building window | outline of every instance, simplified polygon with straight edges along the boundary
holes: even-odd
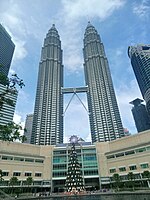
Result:
[[[33,175],[32,174],[31,172],[25,172],[25,176],[29,177]]]
[[[13,157],[9,156],[2,156],[2,160],[13,160]]]
[[[14,160],[17,161],[24,161],[24,158],[20,157],[14,157]]]
[[[116,157],[120,157],[124,156],[124,153],[120,153],[116,154]]]
[[[122,172],[126,171],[126,167],[119,167],[119,171]]]
[[[87,176],[94,175],[98,175],[98,170],[94,169],[96,170],[92,170],[84,171],[84,175]]]
[[[41,177],[42,175],[42,173],[35,173],[35,177]]]
[[[125,152],[125,155],[130,155],[135,154],[135,151],[133,150],[131,151],[129,151]]]
[[[13,172],[13,176],[21,176],[21,172]]]
[[[25,162],[34,162],[34,159],[29,158],[25,158]]]
[[[106,159],[111,159],[116,157],[114,155],[110,155],[106,157],[108,158]]]
[[[146,148],[139,148],[141,149],[136,149],[136,153],[140,153],[146,151]]]
[[[2,176],[8,176],[9,174],[9,172],[3,171],[2,174]]]
[[[144,164],[140,164],[140,166],[142,169],[149,168],[149,164],[147,163],[142,163]]]
[[[115,173],[116,172],[116,168],[111,168],[113,169],[109,169],[110,173]]]
[[[132,170],[136,170],[137,169],[136,165],[133,165],[128,167],[130,168],[128,169]]]
[[[35,159],[35,162],[38,163],[43,163],[45,161],[40,159]]]

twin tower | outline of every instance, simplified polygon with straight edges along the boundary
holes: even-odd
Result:
[[[93,25],[89,22],[86,28],[84,36],[84,46],[83,50],[84,60],[84,69],[85,79],[86,85],[82,87],[78,88],[63,88],[63,71],[61,42],[59,37],[58,32],[54,25],[50,29],[47,34],[42,49],[41,56],[41,60],[39,64],[39,70],[35,104],[31,140],[31,144],[46,145],[53,145],[63,143],[63,97],[64,93],[71,93],[86,92],[87,96],[89,116],[90,125],[92,142],[101,142],[114,140],[124,136],[124,133],[122,124],[116,99],[109,67],[107,58],[106,57],[103,44],[101,41],[100,37]]]

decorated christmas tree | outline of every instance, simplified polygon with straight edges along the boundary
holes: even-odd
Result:
[[[80,168],[80,165],[78,161],[77,154],[75,147],[75,143],[76,145],[78,142],[78,137],[73,135],[73,137],[72,135],[70,139],[71,147],[70,154],[68,166],[68,170],[66,179],[65,188],[66,186],[66,191],[69,192],[75,193],[80,192],[84,190],[83,180],[82,176],[82,172]]]

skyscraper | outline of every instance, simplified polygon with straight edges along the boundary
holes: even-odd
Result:
[[[14,43],[12,41],[10,36],[2,25],[0,23],[0,73],[2,73],[6,76],[8,76],[8,74],[12,58],[15,47]]]
[[[25,143],[31,143],[31,139],[32,129],[33,118],[33,114],[30,114],[26,116],[25,128],[24,135],[26,136],[27,140],[26,139]]]
[[[135,124],[138,132],[140,132],[150,129],[150,119],[145,106],[146,105],[142,104],[143,100],[142,100],[138,98],[134,100],[129,103],[133,105],[132,109],[132,113],[134,118]]]
[[[0,125],[5,125],[13,121],[14,111],[15,113],[15,107],[17,99],[18,92],[16,91],[18,90],[13,90],[15,91],[12,91],[8,93],[4,96],[5,98],[6,99],[11,100],[13,103],[13,105],[11,105],[5,102],[3,103],[2,108],[0,105]],[[7,89],[7,86],[0,84],[0,95],[5,93]]]
[[[99,142],[114,140],[123,136],[124,136],[124,133],[118,107],[114,90],[107,58],[106,57],[103,44],[94,26],[89,23],[85,31],[84,40],[84,47],[83,51],[84,55],[84,64],[85,80],[88,87],[87,97],[88,101],[89,114],[91,133],[92,142],[101,141]]]
[[[138,45],[136,46],[130,46],[128,49],[128,55],[131,60],[131,62],[133,69],[134,72],[140,89],[143,97],[146,103],[147,110],[150,116],[150,45]]]
[[[4,27],[0,24],[0,74],[2,74],[6,76],[7,78],[9,70],[13,54],[15,46],[11,39],[10,35],[7,32]],[[1,79],[0,89],[1,101],[3,97],[4,98],[8,100],[13,102],[13,105],[11,105],[5,102],[1,105],[0,110],[0,123],[1,125],[5,125],[13,121],[14,111],[15,113],[15,108],[18,92],[15,90],[11,92],[10,92],[3,96],[6,92],[7,88],[4,84],[3,86],[3,82]]]
[[[33,144],[48,145],[52,145],[64,142],[63,141],[63,95],[61,92],[61,87],[63,87],[63,73],[62,56],[61,43],[60,38],[56,29],[54,24],[48,32],[44,41],[44,46],[42,47],[41,58],[39,65],[38,81],[37,86],[36,96],[34,112],[32,132],[31,143]]]

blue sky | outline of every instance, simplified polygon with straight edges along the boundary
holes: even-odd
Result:
[[[150,0],[64,0],[6,0],[0,0],[0,22],[11,35],[16,47],[10,72],[16,72],[18,76],[24,80],[26,86],[20,90],[14,118],[15,122],[19,122],[24,123],[27,114],[32,113],[34,109],[35,95],[37,82],[38,68],[43,41],[48,31],[54,22],[60,36],[62,42],[63,56],[63,62],[65,69],[64,85],[67,87],[85,86],[83,70],[83,42],[84,32],[88,21],[91,21],[99,33],[105,47],[105,51],[108,59],[117,98],[123,126],[129,129],[133,135],[136,131],[129,103],[133,99],[141,96],[127,53],[127,49],[129,45],[144,44],[149,44],[150,36]],[[87,113],[76,97],[74,98],[65,115],[64,127],[65,139],[73,134],[75,134],[89,141],[90,139],[90,131]],[[68,100],[72,97],[66,94],[65,99],[64,107],[66,107]],[[87,106],[86,95],[82,94],[80,97]]]

